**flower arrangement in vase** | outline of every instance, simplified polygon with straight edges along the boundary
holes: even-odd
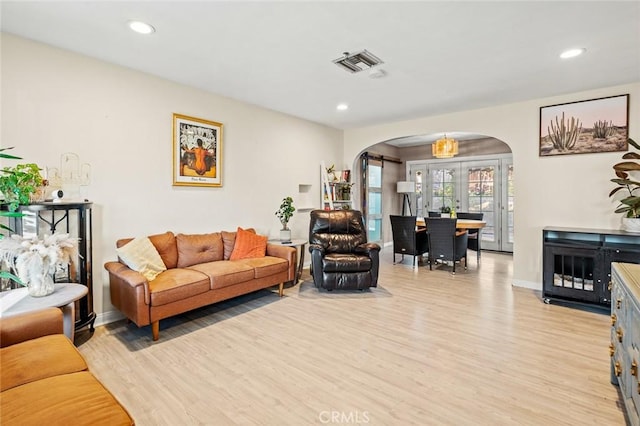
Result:
[[[35,237],[23,237],[19,235],[14,235],[0,239],[0,261],[4,261],[15,271],[22,284],[27,286],[29,294],[36,297],[45,296],[53,293],[54,289],[53,275],[58,267],[72,262],[78,255],[78,239],[71,237],[67,234],[46,235],[42,240]]]

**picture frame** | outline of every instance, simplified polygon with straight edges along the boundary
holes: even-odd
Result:
[[[540,107],[539,157],[547,156],[624,151],[628,151],[629,94],[618,95]]]
[[[173,118],[173,186],[191,186],[222,187],[222,172],[223,124],[216,122],[174,113]]]

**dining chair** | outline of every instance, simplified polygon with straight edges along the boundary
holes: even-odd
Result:
[[[467,248],[476,251],[477,255],[477,261],[480,262],[481,250],[481,234],[480,229],[468,229],[468,243]],[[460,219],[483,220],[484,213],[458,212],[456,216]]]
[[[390,215],[393,241],[393,263],[396,264],[396,254],[401,254],[404,261],[404,255],[409,255],[413,256],[413,266],[416,266],[417,257],[422,255],[428,251],[428,239],[424,229],[419,231],[416,228],[417,216],[406,216]]]
[[[428,211],[428,217],[441,217],[441,213],[438,211]]]
[[[425,219],[427,229],[428,243],[428,259],[430,271],[436,261],[452,262],[452,273],[455,274],[456,268],[456,262],[461,262],[464,258],[464,268],[467,269],[467,244],[468,236],[466,231],[457,231],[456,226],[457,222],[456,218],[428,218]]]

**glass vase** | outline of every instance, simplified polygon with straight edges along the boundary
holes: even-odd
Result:
[[[52,275],[48,272],[48,268],[46,268],[40,273],[36,273],[31,275],[28,284],[27,282],[28,293],[30,296],[37,297],[41,297],[49,295],[53,293],[55,288],[53,279]]]

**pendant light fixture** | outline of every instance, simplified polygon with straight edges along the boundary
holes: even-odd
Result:
[[[458,143],[455,139],[451,138],[447,138],[446,134],[444,134],[444,138],[439,139],[432,144],[432,155],[437,158],[451,158],[458,154]]]

